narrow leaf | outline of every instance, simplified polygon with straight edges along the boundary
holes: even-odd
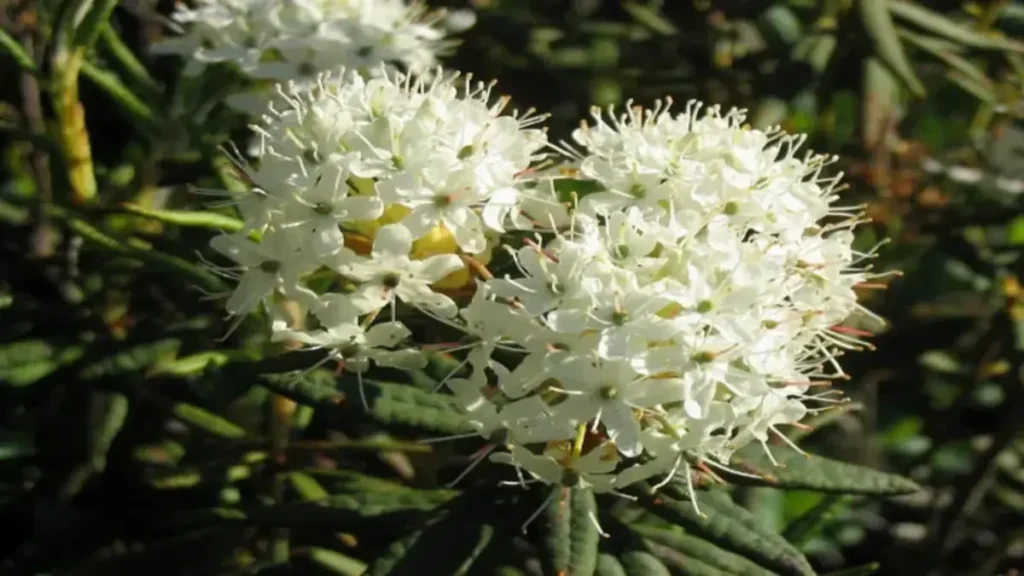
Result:
[[[646,5],[639,2],[623,2],[621,6],[626,12],[638,22],[646,26],[652,30],[662,35],[673,35],[679,32],[674,24],[663,15]]]
[[[0,28],[0,49],[9,54],[15,63],[24,70],[33,73],[37,73],[38,69],[36,64],[32,57],[26,52],[20,42],[12,36],[4,29]]]
[[[610,554],[602,553],[597,556],[595,576],[627,576],[625,569],[617,558]]]
[[[721,490],[711,490],[698,493],[698,503],[705,516],[698,515],[690,501],[673,499],[661,494],[655,499],[646,494],[638,494],[640,504],[656,514],[681,527],[688,533],[705,539],[724,549],[745,557],[762,566],[784,574],[799,576],[806,576],[814,574],[807,560],[798,550],[776,533],[766,530],[749,511],[733,502],[728,494]]]
[[[621,564],[627,576],[672,576],[671,573],[664,564],[649,552],[637,550],[625,552],[621,557]]]
[[[946,74],[946,78],[953,83],[982,102],[991,104],[996,102],[997,97],[993,92],[991,87],[979,82],[975,79],[957,70],[949,70]]]
[[[738,576],[742,573],[735,573],[724,571],[713,565],[706,562],[702,559],[694,557],[688,557],[667,546],[651,542],[645,542],[645,549],[670,569],[673,575],[692,576]]]
[[[100,35],[103,27],[107,25],[113,11],[118,4],[118,0],[82,0],[75,2],[74,10],[82,16],[76,24],[73,34],[72,45],[82,51],[92,46]]]
[[[786,526],[783,535],[787,540],[799,546],[804,544],[814,535],[816,531],[844,501],[844,497],[833,494],[827,494],[819,502],[800,516],[796,518]]]
[[[119,393],[103,391],[94,391],[90,396],[89,414],[87,429],[87,443],[92,470],[97,473],[102,472],[106,467],[107,454],[115,438],[123,426],[129,411],[129,402],[126,396]]]
[[[164,361],[160,361],[153,365],[149,371],[149,376],[172,376],[181,377],[199,374],[209,367],[218,367],[226,365],[234,359],[251,359],[252,355],[242,351],[207,351],[183,357]]]
[[[386,553],[372,563],[366,574],[370,576],[419,576],[425,573],[461,576],[467,574],[473,564],[494,537],[494,528],[480,519],[487,516],[467,506],[460,506],[456,508],[449,508],[449,512],[421,529],[393,543]]]
[[[146,67],[123,41],[118,33],[107,23],[102,27],[101,36],[108,51],[138,85],[145,89],[150,95],[157,96],[161,91],[160,85],[152,77]]]
[[[309,550],[308,556],[313,563],[334,573],[344,576],[359,576],[365,572],[367,565],[362,562],[330,549],[315,547]]]
[[[562,498],[560,494],[551,499],[545,511],[545,530],[543,538],[543,545],[546,552],[545,560],[549,565],[554,573],[569,574],[576,576],[592,576],[596,568],[596,560],[600,536],[596,522],[597,506],[592,489],[568,489],[568,498]],[[556,487],[552,489],[560,493],[563,487]]]
[[[942,49],[941,45],[925,37],[903,30],[899,30],[900,36],[904,39],[945,63],[949,67],[976,81],[990,93],[995,85],[982,69],[963,57],[951,51]],[[994,95],[989,98],[994,100]]]
[[[688,534],[680,529],[668,530],[642,523],[628,525],[635,533],[658,545],[666,547],[678,552],[683,556],[685,563],[695,561],[714,570],[730,574],[753,576],[773,576],[772,572],[737,554],[724,550],[710,542]],[[697,573],[684,565],[679,567],[681,571]],[[657,556],[657,546],[649,548]],[[660,556],[664,562],[666,559]]]
[[[1024,42],[988,35],[975,29],[962,25],[943,15],[935,12],[917,3],[901,1],[888,2],[889,8],[894,16],[906,22],[919,27],[931,33],[974,48],[1006,51],[1024,53]]]
[[[889,0],[859,0],[859,5],[861,20],[868,35],[874,46],[874,50],[877,55],[908,87],[915,96],[922,98],[925,94],[925,88],[915,73],[899,39],[892,17],[888,9]]]
[[[185,512],[178,515],[176,521],[179,525],[188,526],[228,523],[238,523],[268,527],[306,527],[337,531],[362,527],[370,519],[402,516],[404,524],[417,521],[444,504],[454,496],[449,490],[411,490],[386,494],[355,494],[333,495],[323,501],[293,502],[261,507],[241,508],[215,508]]]
[[[251,477],[254,471],[254,467],[246,464],[238,464],[226,466],[216,463],[209,463],[195,466],[188,466],[153,470],[147,475],[146,483],[154,489],[163,490],[176,490],[192,488],[204,484],[224,485],[234,483]]]
[[[365,413],[360,394],[365,395],[371,418],[387,424],[415,427],[443,434],[459,434],[473,431],[456,403],[451,397],[395,383],[365,381],[360,392],[360,386],[354,378],[340,378],[336,382],[334,377],[322,371],[316,371],[301,377],[291,376],[265,377],[261,382],[273,391],[301,403],[331,411],[356,411]]]
[[[72,573],[82,576],[107,576],[113,574],[145,574],[162,573],[167,574],[206,573],[219,573],[215,566],[252,536],[248,530],[235,526],[220,526],[190,531],[165,541],[148,541],[132,547],[131,551],[126,551],[123,546],[100,549],[92,558],[79,561],[63,570],[56,570],[52,573]]]
[[[225,286],[217,277],[191,263],[180,258],[159,252],[135,243],[124,243],[110,236],[74,213],[59,206],[52,206],[50,210],[52,215],[65,221],[70,229],[91,244],[137,259],[167,273],[189,280],[210,293],[221,293],[225,291]]]
[[[184,403],[176,403],[172,409],[172,414],[181,421],[194,427],[214,435],[229,438],[243,438],[246,434],[245,429],[221,417],[196,406]]]
[[[175,355],[181,343],[178,339],[164,339],[131,347],[126,350],[88,364],[79,372],[79,376],[86,380],[114,376],[126,373],[140,371],[156,363],[162,358]]]
[[[0,382],[11,386],[20,387],[31,385],[51,374],[59,368],[77,361],[84,354],[85,346],[75,345],[64,347],[42,340],[26,340],[7,344],[0,345]]]
[[[746,473],[763,476],[764,482],[724,472],[723,476],[736,484],[762,485],[788,489],[797,489],[850,494],[883,495],[896,495],[913,493],[920,489],[916,483],[901,476],[814,455],[806,456],[791,450],[776,450],[773,455],[780,466],[774,466],[760,446],[750,445],[739,451],[731,462],[731,466]]]
[[[88,61],[83,61],[81,70],[82,74],[113,99],[120,109],[126,113],[128,119],[134,122],[151,136],[159,127],[156,117],[150,106],[137,96],[112,72],[102,69]]]
[[[128,203],[120,205],[125,211],[143,217],[179,226],[202,228],[228,232],[236,232],[242,228],[243,224],[239,219],[217,213],[187,210],[154,210],[133,204]]]
[[[315,478],[308,474],[300,471],[293,471],[288,474],[289,483],[304,501],[313,501],[325,499],[329,497],[329,493],[317,482]]]

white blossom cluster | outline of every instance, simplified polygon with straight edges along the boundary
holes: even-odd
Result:
[[[258,167],[242,165],[253,190],[236,201],[246,224],[239,232],[213,238],[212,247],[237,263],[225,272],[239,281],[226,306],[230,314],[241,316],[253,311],[277,292],[303,305],[320,327],[303,331],[281,320],[274,323],[275,337],[328,349],[351,370],[361,374],[373,362],[389,366],[422,367],[425,359],[415,349],[399,349],[411,332],[395,318],[396,301],[442,319],[457,316],[457,303],[432,287],[466,268],[457,251],[472,256],[488,251],[487,229],[498,234],[516,202],[519,175],[539,159],[547,141],[544,131],[531,127],[543,117],[502,113],[508,99],[491,100],[491,86],[439,72],[426,81],[394,72],[369,80],[353,70],[322,74],[315,83],[282,85],[279,93],[285,109],[272,111],[254,129],[259,137]],[[330,270],[335,291],[316,293],[307,285],[308,275],[319,270]],[[373,323],[390,306],[390,320]]]
[[[191,59],[186,73],[196,73],[208,64],[222,62],[232,63],[250,77],[281,81],[312,78],[318,73],[342,66],[367,73],[375,72],[384,63],[419,75],[436,67],[438,53],[445,50],[444,32],[437,26],[442,13],[428,12],[422,3],[406,4],[405,0],[194,0],[194,8],[181,1],[176,6],[171,18],[185,29],[184,35],[168,40],[155,47],[158,52],[181,54]]]
[[[858,330],[839,325],[860,310],[854,288],[871,275],[860,263],[874,255],[856,253],[851,246],[860,208],[834,206],[839,178],[820,175],[832,158],[796,154],[803,137],[748,129],[743,111],[721,112],[692,101],[680,115],[660,106],[648,112],[637,108],[610,120],[595,112],[596,127],[582,126],[573,136],[584,152],[564,151],[579,161],[579,176],[599,186],[571,211],[556,205],[531,214],[537,227],[548,229],[511,254],[518,272],[485,282],[462,314],[466,329],[479,343],[467,359],[473,375],[448,382],[486,437],[511,448],[491,458],[522,468],[543,482],[610,491],[659,474],[669,479],[681,470],[689,482],[691,462],[725,468],[735,450],[753,441],[765,445],[771,434],[787,440],[780,428],[838,401],[828,392],[814,392],[844,374],[835,359],[845,350],[867,347]]]
[[[836,359],[843,351],[865,347],[860,331],[840,325],[854,313],[864,313],[853,289],[875,275],[863,263],[874,254],[854,252],[852,228],[860,222],[859,207],[835,206],[840,176],[821,176],[832,158],[797,154],[803,138],[747,128],[744,113],[691,103],[679,114],[664,106],[607,117],[595,111],[595,123],[573,133],[580,150],[555,146],[572,164],[555,176],[535,176],[547,142],[539,116],[502,113],[508,100],[491,98],[491,87],[437,72],[428,81],[390,72],[369,81],[353,71],[321,75],[314,84],[281,89],[284,105],[255,128],[260,137],[259,165],[246,171],[254,189],[238,203],[246,225],[240,232],[215,238],[212,247],[235,261],[239,284],[226,305],[230,313],[244,316],[277,292],[300,304],[316,321],[306,326],[280,317],[273,322],[275,337],[326,350],[347,369],[360,374],[372,365],[422,368],[425,358],[396,311],[419,313],[422,321],[457,329],[467,336],[451,353],[462,362],[443,382],[496,453],[490,458],[526,471],[537,481],[611,491],[654,476],[690,475],[691,464],[726,467],[735,450],[753,441],[765,444],[773,433],[839,401],[821,387],[844,375]],[[503,238],[511,274],[490,274],[483,263]],[[459,273],[472,295],[454,297],[438,286]],[[568,202],[558,196],[565,183],[598,189]],[[483,270],[475,284],[465,275],[467,262]],[[326,270],[330,288],[312,288]]]

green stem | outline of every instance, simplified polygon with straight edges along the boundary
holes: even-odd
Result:
[[[94,201],[97,194],[97,184],[94,171],[88,132],[85,123],[85,111],[79,99],[79,76],[84,58],[80,50],[69,51],[65,48],[56,50],[52,65],[52,100],[58,127],[57,133],[61,151],[67,166],[69,180],[75,204],[85,204]]]

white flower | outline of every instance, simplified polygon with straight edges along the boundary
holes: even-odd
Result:
[[[308,332],[296,330],[282,329],[275,333],[275,340],[293,340],[308,344],[315,348],[328,349],[343,365],[346,370],[358,373],[366,372],[371,367],[371,362],[382,366],[406,369],[419,369],[426,366],[426,360],[421,353],[414,349],[391,350],[409,337],[411,333],[401,322],[387,322],[372,326],[367,330],[355,323],[344,323],[331,325],[323,330]]]
[[[308,236],[313,253],[322,258],[338,253],[344,246],[344,239],[340,225],[346,222],[373,220],[382,215],[383,205],[379,198],[351,195],[343,182],[322,179],[315,185],[303,191],[297,192],[293,202],[288,203],[281,219],[281,227],[293,228],[288,233]]]
[[[468,379],[452,378],[446,384],[463,406],[468,419],[481,435],[493,443],[501,445],[509,444],[518,445],[530,443],[543,443],[556,440],[565,440],[573,437],[574,430],[568,423],[560,419],[552,418],[545,402],[538,397],[534,396],[520,400],[511,400],[506,402],[499,408],[491,401],[486,392],[488,388],[478,374]],[[499,392],[491,390],[491,395]]]
[[[532,127],[545,117],[529,115],[502,115],[507,99],[491,103],[491,84],[456,83],[459,75],[438,73],[432,80],[412,79],[398,73],[387,73],[369,82],[353,71],[338,70],[321,76],[311,85],[291,84],[282,88],[282,108],[266,116],[257,129],[261,136],[258,154],[265,167],[259,170],[261,187],[301,202],[307,215],[310,207],[327,208],[339,223],[372,219],[379,206],[403,206],[409,209],[402,222],[416,240],[441,226],[449,230],[462,250],[473,255],[486,250],[485,223],[498,231],[517,206],[522,173],[543,156],[540,152],[546,142],[544,131]],[[353,193],[373,197],[354,206]]]
[[[520,249],[515,256],[516,263],[525,276],[513,279],[509,277],[491,280],[490,287],[493,293],[499,296],[516,299],[530,315],[536,315],[544,313],[558,306],[564,301],[585,299],[589,301],[589,296],[583,285],[582,269],[579,252],[562,251],[559,259],[555,260],[538,247],[528,246]]]
[[[255,310],[271,293],[278,289],[294,297],[306,298],[313,295],[299,285],[301,277],[318,266],[317,262],[303,253],[295,238],[287,234],[271,233],[264,235],[259,243],[249,240],[247,236],[239,234],[226,234],[214,237],[211,241],[211,247],[236,262],[239,267],[226,269],[227,274],[238,274],[238,284],[226,304],[226,309],[233,315],[244,315]]]
[[[182,2],[177,3],[172,18],[186,29],[185,35],[155,46],[157,52],[182,54],[193,59],[189,71],[196,72],[206,63],[231,62],[244,72],[256,77],[283,80],[312,77],[315,73],[341,66],[372,72],[382,63],[401,67],[414,73],[425,73],[435,66],[438,54],[448,49],[442,30],[436,26],[440,15],[428,13],[422,4],[407,5],[404,0],[196,0],[194,9]]]
[[[680,401],[684,395],[683,382],[675,378],[661,379],[647,378],[638,374],[628,361],[606,361],[599,364],[574,363],[565,365],[565,369],[555,374],[569,397],[553,408],[556,414],[576,424],[594,420],[595,424],[603,424],[609,438],[623,455],[630,457],[638,456],[642,449],[640,437],[641,427],[634,414],[634,410],[640,410],[664,404]]]
[[[412,260],[409,256],[413,242],[412,235],[402,224],[385,225],[377,232],[369,259],[351,254],[337,269],[342,275],[361,283],[351,298],[358,308],[368,311],[378,310],[398,299],[409,305],[421,307],[441,316],[448,317],[454,316],[458,310],[454,302],[447,296],[434,292],[429,286],[464,266],[459,257],[452,254],[435,255],[421,260]]]

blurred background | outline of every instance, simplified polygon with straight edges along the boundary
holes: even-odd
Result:
[[[903,273],[862,294],[864,304],[891,323],[873,340],[878,350],[844,358],[852,378],[841,387],[855,401],[800,439],[804,447],[821,454],[909,476],[924,487],[917,494],[885,500],[752,488],[740,490],[739,499],[764,525],[781,531],[825,571],[877,561],[884,575],[1013,575],[1024,566],[1024,264],[1024,4],[1018,1],[734,0],[452,0],[430,4],[449,7],[459,43],[445,64],[498,83],[518,107],[551,112],[551,139],[567,138],[591,105],[645,104],[670,96],[680,108],[690,98],[749,109],[749,122],[808,134],[808,148],[840,155],[834,168],[846,172],[847,204],[865,203],[873,222],[860,228],[860,249],[888,238],[875,267]],[[178,60],[151,57],[145,48],[168,33],[164,20],[171,2],[123,1],[83,64],[80,87],[101,201],[86,217],[70,211],[69,183],[54,177],[51,116],[62,104],[43,95],[49,79],[6,55],[0,61],[0,141],[3,157],[0,202],[0,554],[0,572],[87,573],[107,559],[145,548],[157,554],[125,573],[154,573],[160,548],[145,543],[172,536],[193,539],[192,555],[239,546],[245,534],[192,532],[157,521],[165,510],[246,497],[255,464],[210,449],[204,461],[181,464],[182,419],[216,437],[259,428],[274,401],[218,368],[226,327],[217,306],[179,281],[186,277],[214,292],[216,285],[189,265],[215,226],[158,222],[120,209],[123,202],[160,210],[197,206],[186,185],[231,186],[218,145],[227,136],[243,141],[246,127],[220,103],[234,80],[227,72],[184,80]],[[57,0],[7,0],[0,4],[2,26],[36,62],[46,53]],[[233,335],[234,351],[266,346],[256,322]],[[371,466],[405,466],[389,451]],[[132,235],[123,242],[104,235],[116,232]]]

